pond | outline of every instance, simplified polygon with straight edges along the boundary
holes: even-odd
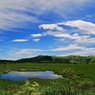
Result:
[[[8,79],[13,81],[26,80],[33,78],[47,79],[54,79],[61,78],[61,75],[54,74],[54,72],[52,71],[35,71],[27,72],[29,71],[24,72],[20,71],[11,71],[7,73],[2,73],[1,75],[1,79]]]

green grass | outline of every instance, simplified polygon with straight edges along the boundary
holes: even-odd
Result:
[[[15,71],[19,70],[23,68],[29,71],[34,70],[48,70],[53,71],[58,74],[62,74],[64,75],[63,71],[66,70],[71,69],[72,71],[73,69],[75,73],[73,74],[83,74],[84,76],[80,78],[82,79],[77,79],[73,81],[72,77],[70,80],[69,80],[69,82],[75,84],[75,82],[79,84],[83,82],[84,83],[84,79],[86,79],[87,82],[84,86],[82,84],[83,88],[85,85],[85,87],[89,86],[90,88],[86,90],[85,91],[85,92],[82,91],[78,93],[82,93],[82,92],[86,94],[78,94],[77,95],[95,95],[93,94],[87,94],[88,93],[93,93],[92,88],[91,89],[90,85],[94,85],[95,87],[95,64],[37,64],[25,63],[23,64],[9,64],[5,65],[1,64],[3,65],[0,64],[0,71],[5,70],[15,70]],[[62,85],[63,85],[68,82],[68,81],[66,81],[63,79],[29,79],[30,83],[33,84],[31,83],[35,82],[39,83],[40,86],[44,88],[40,88],[43,89],[44,93],[50,93],[50,92],[47,92],[48,86],[50,90],[51,90],[51,93],[55,93],[53,91],[53,90],[55,91],[55,90],[58,91],[59,91],[60,86],[63,87]],[[19,90],[20,86],[21,88],[24,83],[25,85],[25,81],[19,81],[15,82],[8,80],[4,79],[0,79],[0,95],[14,95],[12,94]],[[51,83],[57,83],[58,86],[59,84],[59,88],[56,88],[54,89],[53,88],[51,85]],[[66,74],[68,79],[69,77],[67,76],[71,74],[72,75],[71,70],[70,72],[68,75],[66,72],[65,76]],[[92,84],[92,80],[93,78],[94,82]],[[53,95],[53,94],[45,94],[48,95]],[[73,85],[71,83],[70,87]],[[76,88],[75,86],[74,90]],[[8,93],[10,94],[5,94]],[[83,77],[85,76],[85,78]],[[66,95],[68,95],[67,93]],[[73,94],[75,95],[77,94]],[[80,81],[77,81],[78,80]],[[67,87],[68,89],[68,86]],[[47,89],[44,89],[45,88]],[[57,94],[54,94],[55,95]]]

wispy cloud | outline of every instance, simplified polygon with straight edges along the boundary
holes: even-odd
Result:
[[[44,28],[42,29],[46,31],[39,35],[46,36],[53,36],[58,38],[61,40],[59,41],[64,41],[60,39],[63,39],[66,40],[64,39],[73,40],[73,43],[80,44],[84,44],[82,43],[89,44],[94,44],[95,42],[95,38],[89,34],[95,35],[93,34],[95,34],[95,24],[90,22],[88,22],[81,20],[77,20],[73,21],[69,21],[60,23],[52,24],[48,25],[50,24],[43,24],[38,27],[40,28]],[[62,26],[62,25],[69,26],[72,28],[74,32],[73,32],[70,30],[66,29],[63,27]],[[79,29],[80,30],[76,31],[76,28],[74,30],[73,27],[76,27]],[[61,28],[60,26],[61,24]]]
[[[42,50],[37,49],[25,48],[23,49],[13,49],[10,51],[9,52],[10,55],[14,56],[27,55],[31,55],[32,57],[32,53],[33,54]]]
[[[20,28],[18,27],[22,28],[20,27],[25,27],[25,25],[28,25],[24,23],[31,22],[38,22],[41,21],[37,18],[31,15],[28,15],[27,12],[28,12],[32,13],[33,11],[31,9],[31,5],[32,1],[31,3],[32,0],[29,1],[25,0],[16,0],[18,1],[9,0],[5,1],[7,0],[0,0],[0,21],[1,25],[0,23],[0,29],[7,30],[11,29],[12,28]]]
[[[39,33],[40,34],[31,34],[30,36],[34,38],[37,37],[41,37],[43,35]]]
[[[85,48],[81,50],[76,52],[68,53],[60,56],[62,56],[75,55],[87,56],[91,55],[95,55],[95,48]]]
[[[55,30],[60,31],[64,31],[64,29],[56,24],[43,24],[38,27],[46,30]]]
[[[63,51],[76,50],[80,50],[85,48],[81,46],[79,46],[76,44],[71,44],[67,46],[63,46],[56,48],[52,49],[52,51]]]
[[[10,42],[27,42],[29,40],[27,39],[15,39]]]
[[[59,25],[63,25],[61,24],[73,27],[76,27],[80,29],[81,30],[84,30],[85,35],[86,34],[94,34],[95,36],[95,24],[93,23],[80,20],[77,20],[73,21],[68,21],[64,23],[63,21],[63,23],[59,23]],[[83,31],[82,31],[82,32],[83,32]]]
[[[39,38],[35,38],[35,39],[32,40],[36,42],[40,41],[40,39]]]
[[[9,30],[7,29],[14,28],[25,27],[27,24],[27,22],[39,22],[42,20],[40,19],[39,21],[39,16],[40,16],[46,13],[46,12],[53,11],[56,13],[65,17],[68,17],[66,16],[67,12],[71,13],[74,12],[75,12],[79,9],[85,5],[92,3],[92,0],[80,0],[76,1],[72,0],[56,0],[54,3],[54,0],[47,0],[49,1],[43,0],[15,0],[17,1],[9,0],[0,0],[0,29]],[[67,10],[68,8],[68,11]]]

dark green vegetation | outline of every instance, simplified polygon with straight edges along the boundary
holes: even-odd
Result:
[[[95,57],[93,56],[86,57],[76,56],[58,57],[52,56],[54,57],[48,56],[37,56],[39,57],[22,59],[15,61],[7,60],[1,60],[0,63],[0,71],[9,70],[18,71],[22,69],[23,68],[27,70],[27,71],[46,70],[54,71],[56,73],[63,76],[63,78],[55,79],[29,79],[28,83],[25,84],[26,81],[18,81],[16,82],[4,79],[0,79],[0,95],[26,95],[26,92],[28,94],[27,95],[95,95]],[[38,87],[34,87],[36,86],[32,84],[35,82],[37,82],[39,86]],[[2,72],[1,73],[2,75]],[[14,94],[15,93],[17,94]]]
[[[71,56],[73,55],[69,56],[60,57],[56,56],[43,56],[41,55],[36,57],[30,58],[25,58],[14,61],[12,60],[0,60],[0,63],[24,63],[28,62],[35,63],[56,63],[69,64],[95,64],[95,56]]]

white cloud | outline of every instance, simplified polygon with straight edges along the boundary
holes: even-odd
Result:
[[[61,24],[68,25],[68,26],[80,28],[78,29],[83,30],[84,30],[85,35],[86,34],[94,34],[95,36],[95,24],[90,22],[88,22],[81,20],[75,20],[73,21],[69,21],[61,23],[58,24]],[[83,31],[82,31],[82,32],[83,32]]]
[[[17,1],[9,0],[0,0],[0,29],[8,30],[8,29],[12,28],[25,27],[27,23],[24,22],[38,22],[40,21],[38,16],[41,15],[45,14],[46,12],[53,11],[53,12],[63,16],[66,17],[68,16],[65,14],[70,13],[71,13],[75,12],[83,7],[84,5],[91,4],[92,1],[90,0],[76,0],[78,1],[70,0],[59,0],[61,1],[57,0],[56,1],[52,0],[47,0],[49,1],[43,0],[15,0]],[[28,15],[26,12],[31,13],[31,15]],[[36,15],[37,16],[33,16],[32,14]],[[67,10],[68,8],[68,12]],[[59,29],[61,29],[60,27]]]
[[[27,39],[15,39],[10,42],[25,42],[29,40]]]
[[[75,50],[80,50],[85,48],[81,46],[79,46],[76,44],[70,44],[70,45],[63,47],[65,46],[63,46],[56,48],[52,49],[52,51],[62,51]]]
[[[42,28],[46,30],[47,28],[48,30],[39,35],[46,36],[52,36],[56,37],[60,39],[59,41],[64,41],[67,37],[69,41],[70,40],[73,40],[73,43],[78,44],[84,44],[84,43],[89,45],[90,44],[94,44],[95,42],[95,38],[90,36],[89,34],[88,36],[88,29],[89,31],[90,34],[91,32],[90,31],[92,31],[92,30],[91,26],[92,26],[95,25],[90,23],[90,22],[80,21],[82,20],[78,20],[74,21],[68,21],[64,23],[63,21],[63,23],[49,24],[43,24],[38,27],[41,28]],[[85,34],[78,34],[78,32],[74,33],[75,34],[70,34],[70,32],[67,32],[70,30],[66,30],[61,27],[63,29],[58,29],[60,24],[61,26],[63,24],[64,25],[68,25],[72,27],[76,27],[80,29],[80,33],[82,28],[82,30],[85,30]],[[92,25],[90,26],[89,26],[89,24],[90,24]],[[94,32],[94,28],[93,28],[93,32]],[[59,31],[62,30],[64,31]]]
[[[85,37],[80,37],[80,39],[76,39],[75,42],[75,43],[82,44],[86,44],[84,45],[89,44],[95,44],[95,38],[92,38],[88,37],[88,38],[84,36]]]
[[[60,34],[56,35],[58,34],[52,36],[59,37],[60,37],[60,41],[65,41],[63,39],[64,37],[64,39],[67,38],[74,41],[73,42],[73,43],[80,44],[80,45],[83,44],[87,45],[88,43],[88,45],[91,44],[95,44],[95,38],[91,37],[87,35],[80,35],[76,33],[72,35],[68,34]],[[63,40],[61,40],[61,39],[62,39]]]
[[[70,37],[70,35],[62,32],[57,31],[59,32],[55,31],[56,32],[52,31],[46,31],[48,32],[44,32],[43,35],[44,36],[48,36],[48,35],[56,37],[62,37],[66,38]]]
[[[16,12],[12,13],[14,12],[9,13],[11,12],[6,13],[2,13],[0,12],[1,13],[0,16],[0,20],[1,24],[0,25],[0,29],[6,30],[10,30],[12,28],[17,28],[21,27],[19,28],[24,27],[25,29],[25,25],[27,27],[26,21],[27,22],[38,22],[40,21],[36,18],[31,16],[31,18],[29,15],[21,14],[22,13],[18,14],[20,13],[14,13]],[[8,15],[7,16],[7,14],[8,14]]]
[[[57,31],[58,32],[54,31],[48,31],[46,32],[45,33],[44,31],[43,36],[48,36],[48,35],[52,36],[63,39],[63,38],[67,38],[73,40],[75,40],[77,42],[81,41],[80,42],[83,40],[84,41],[88,40],[86,41],[91,41],[92,42],[91,40],[95,41],[94,40],[94,38],[90,38],[90,36],[86,35],[80,35],[77,33],[72,34],[72,35],[68,33],[64,33],[67,31],[63,32]],[[89,42],[89,43],[90,43],[91,42]]]
[[[37,52],[42,50],[36,49],[30,49],[24,48],[26,49],[14,49],[9,52],[10,55],[14,56],[18,56],[22,55],[20,56],[25,55],[29,55],[33,56],[31,55]]]
[[[48,29],[49,30],[54,30],[59,31],[63,31],[65,30],[61,27],[60,27],[56,24],[43,24],[38,27],[41,28],[42,28],[46,30]]]
[[[67,39],[70,35],[63,32],[66,32],[65,29],[64,29],[56,24],[42,24],[38,27],[41,28],[45,30],[47,30],[47,31],[42,33],[42,36],[48,36],[51,35],[49,36],[60,37],[67,37]],[[37,34],[36,33],[36,35],[37,35]]]
[[[25,58],[34,57],[40,55],[47,55],[45,54],[52,51],[50,50],[43,50],[36,48],[24,48],[20,49],[16,48],[11,49],[9,52],[8,50],[8,55],[7,59],[12,60],[20,59],[21,58]]]
[[[69,21],[61,23],[51,24],[43,24],[38,27],[41,28],[42,28],[46,30],[47,29],[49,29],[41,34],[43,36],[53,36],[60,39],[59,41],[64,41],[67,37],[68,40],[72,40],[73,42],[72,43],[76,44],[80,44],[80,45],[85,43],[87,45],[91,44],[95,44],[95,38],[90,35],[88,35],[91,34],[92,34],[91,30],[92,31],[93,29],[93,33],[94,35],[95,30],[94,32],[94,28],[92,28],[92,26],[95,27],[93,26],[95,25],[90,22],[86,22],[81,20],[78,20],[74,21]],[[58,29],[59,27],[59,25],[68,25],[72,27],[76,27],[80,29],[79,35],[77,31],[76,31],[72,34],[71,35],[72,31],[70,31],[67,29],[65,29],[61,27],[63,29]],[[81,32],[81,30],[85,30],[85,33],[81,33],[84,31]],[[62,30],[64,31],[59,31]],[[90,33],[88,34],[88,32]]]
[[[91,3],[91,0],[90,1],[88,0],[76,0],[78,1],[70,0],[59,0],[61,1],[57,0],[53,1],[55,0],[47,0],[49,1],[43,0],[35,0],[37,1],[33,0],[31,1],[34,3],[36,10],[40,10],[38,12],[39,14],[43,13],[47,11],[52,11],[58,13],[56,14],[60,14],[64,16],[65,17],[66,17],[66,13],[70,12],[68,13],[70,13],[74,12],[79,9],[80,9],[84,6]],[[67,10],[68,8],[68,12]]]
[[[37,39],[33,39],[33,41],[37,42],[41,39],[35,38]]]
[[[43,35],[39,33],[37,34],[32,34],[30,35],[33,39],[34,42],[37,42],[41,40],[38,38],[43,36]]]
[[[43,35],[41,34],[31,34],[31,37],[35,38],[36,37],[41,37]]]
[[[65,54],[65,56],[70,55],[77,55],[86,56],[91,55],[95,55],[95,48],[85,48],[81,50],[80,51],[71,53]],[[62,55],[61,54],[61,56],[62,56]],[[63,56],[64,56],[64,55],[63,54]]]
[[[0,0],[0,21],[1,25],[0,23],[0,29],[7,30],[11,29],[9,28],[13,28],[24,27],[25,26],[25,22],[37,22],[41,21],[37,18],[31,15],[31,16],[23,12],[32,12],[32,10],[28,8],[31,8],[31,0],[30,1],[24,0],[15,0],[17,1],[9,0],[5,1],[7,0]]]

